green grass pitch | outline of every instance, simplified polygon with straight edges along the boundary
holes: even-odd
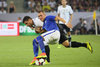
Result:
[[[41,67],[100,67],[100,36],[90,35],[73,35],[72,37],[72,41],[87,42],[91,42],[92,46],[94,50],[93,54],[92,54],[85,48],[66,48],[62,46],[61,48],[57,48],[57,45],[50,45],[51,53],[50,52],[51,58],[51,64],[45,65]],[[28,64],[32,61],[33,57],[32,40],[37,36],[20,36],[14,37],[14,36],[12,37],[0,37],[0,67],[39,67],[37,66],[29,66]]]

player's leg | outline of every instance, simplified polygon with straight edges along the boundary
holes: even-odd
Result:
[[[71,42],[71,45],[68,41],[68,40],[65,41],[61,44],[68,48],[69,47],[76,48],[80,47],[84,47],[87,48],[92,54],[93,51],[92,47],[90,43],[85,43],[77,42],[75,41]]]
[[[69,43],[71,44],[71,32],[67,32],[68,38]]]
[[[44,41],[45,49],[47,57],[47,61],[50,62],[50,49],[48,45],[50,43],[54,41],[54,43],[59,41],[60,35],[61,34],[57,31],[54,30],[50,31],[49,31],[41,35],[44,37]]]
[[[56,43],[56,40],[57,42],[60,38],[60,32],[56,30],[53,30],[46,32],[41,35],[42,37],[43,35],[44,41],[46,44],[44,44],[44,45],[52,43],[54,43],[52,44]]]
[[[38,36],[37,38],[33,40],[33,45],[34,57],[31,63],[30,64],[30,65],[34,64],[37,57],[37,55],[39,59],[40,56],[45,57],[46,57],[45,49],[43,41],[43,37],[42,36]],[[38,45],[39,45],[42,52],[42,54],[38,56]]]
[[[85,43],[75,42],[77,41],[71,42],[71,46],[70,43],[67,41],[69,40],[67,40],[62,43],[65,47],[67,47],[77,48],[80,47],[87,47],[87,44]]]
[[[36,39],[34,39],[33,42],[33,47],[34,57],[32,61],[29,65],[31,65],[35,64],[36,57],[38,56],[38,42],[37,44]]]
[[[62,32],[60,38],[59,43],[68,48],[69,47],[75,48],[82,47],[88,48],[91,53],[93,52],[92,45],[91,47],[90,43],[83,43],[77,42],[75,41],[71,42],[71,45],[67,39],[66,35],[63,33]]]
[[[85,43],[75,42],[77,41],[71,42],[71,45],[69,42],[67,39],[67,38],[64,33],[62,33],[60,39],[60,44],[61,42],[63,46],[64,45],[66,47],[71,47],[75,48],[80,47],[87,47],[87,44]]]
[[[71,29],[64,25],[64,27],[67,33],[69,43],[71,44]]]
[[[50,49],[48,44],[44,41],[45,46],[45,50],[47,57],[47,62],[50,62]]]
[[[70,28],[67,27],[65,24],[61,24],[59,25],[60,33],[62,34],[63,33],[63,35],[67,34],[68,38],[67,38],[69,42],[71,44],[71,32],[70,32]],[[66,36],[65,36],[66,37]],[[65,38],[66,39],[66,38]]]
[[[45,57],[43,58],[47,57],[46,54],[45,50],[44,41],[43,43],[44,39],[43,36],[38,36],[36,39],[36,40],[39,45],[42,52],[38,57],[37,55],[37,58],[41,57]]]
[[[44,47],[46,48],[45,49],[47,57],[47,62],[51,63],[50,62],[50,49],[48,45]]]
[[[64,24],[57,24],[58,28],[59,26],[60,33],[60,37],[62,37],[61,36],[62,32],[65,33],[66,33],[66,30],[62,29],[64,28],[63,25]],[[61,46],[62,42],[60,42],[61,40],[62,39],[60,38],[59,42],[58,46],[57,47],[57,48],[61,48]]]
[[[60,26],[58,26],[60,30],[60,38],[59,43],[66,47],[71,47],[75,48],[80,47],[84,47],[88,48],[91,53],[93,52],[92,45],[91,47],[90,43],[85,43],[75,42],[71,42],[71,45],[69,42],[63,30],[62,32],[62,29],[64,29]]]

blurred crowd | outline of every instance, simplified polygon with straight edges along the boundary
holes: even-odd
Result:
[[[45,11],[46,12],[55,12],[57,9],[57,4],[58,6],[57,1],[59,0],[25,0],[24,5],[25,10],[27,8],[29,12],[37,12],[41,10]]]
[[[61,3],[60,1],[62,0],[24,0],[24,4],[22,5],[24,5],[24,9],[28,11],[26,12],[33,12],[31,13],[37,12],[41,10],[45,11],[46,12],[56,12],[57,11],[57,7],[62,4]],[[66,0],[68,1],[68,5],[72,5],[71,6],[74,12],[90,12],[94,10],[99,11],[100,11],[100,0]],[[9,13],[15,13],[16,11],[16,7],[13,1],[12,1],[9,3],[7,3],[7,0],[0,0],[0,14],[4,13],[2,14]]]
[[[46,12],[53,12],[53,13],[57,12],[57,7],[62,4],[61,3],[60,1],[62,0],[24,0],[24,4],[22,5],[24,5],[24,9],[28,12],[32,13],[37,12],[41,10],[45,11]],[[100,12],[100,0],[66,0],[69,2],[67,4],[71,6],[74,12],[91,12],[95,10],[99,12]],[[87,33],[95,34],[95,24],[93,23],[94,21],[91,23],[91,27],[88,31],[87,28],[87,23],[85,19],[81,18],[80,17],[80,21],[76,26],[76,28],[74,28],[74,33],[77,34],[89,34]],[[16,11],[16,7],[14,1],[10,1],[10,3],[7,3],[7,0],[0,0],[0,14],[13,13],[17,12]],[[99,32],[97,33],[100,33],[100,27],[99,29],[100,24],[98,24],[98,19],[97,21],[97,27]],[[18,17],[18,21],[21,21],[21,17]]]
[[[61,3],[60,1],[62,0],[25,0],[24,2],[24,6],[25,10],[27,8],[28,11],[31,12],[36,12],[42,9],[43,11],[48,12],[56,12],[57,11],[57,7],[62,4]],[[68,1],[68,5],[72,5],[71,6],[75,13],[76,12],[90,12],[94,10],[100,11],[100,0],[66,0]]]
[[[100,35],[100,26],[99,28],[100,25],[98,21],[98,19],[96,19],[96,23],[98,24],[95,25],[95,20],[92,21],[90,25],[90,29],[87,29],[87,25],[88,27],[87,23],[88,23],[85,19],[81,18],[80,18],[78,23],[73,29],[73,33],[77,35],[78,34],[95,34],[96,33],[95,29],[96,27],[95,26],[97,26],[97,33],[99,33]]]
[[[16,9],[16,8],[13,1],[11,1],[9,5],[7,2],[7,0],[0,0],[0,14],[13,13],[15,13]]]

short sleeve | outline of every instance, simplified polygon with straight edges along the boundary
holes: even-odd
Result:
[[[73,14],[73,11],[71,7],[68,8],[70,8],[70,12],[68,13]]]
[[[60,12],[60,5],[57,10],[58,15]]]

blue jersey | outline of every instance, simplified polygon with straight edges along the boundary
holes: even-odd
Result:
[[[55,16],[49,16],[51,15],[47,16],[46,17],[43,24],[43,29],[47,30],[45,31],[55,30],[59,30],[58,26],[57,25],[55,20]]]

